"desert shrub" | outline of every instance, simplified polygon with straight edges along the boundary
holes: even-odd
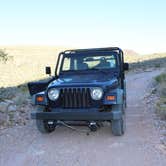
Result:
[[[7,100],[11,100],[13,101],[15,105],[22,105],[27,103],[27,99],[29,98],[29,94],[27,84],[19,84],[21,85],[10,87],[1,87],[0,90],[0,102]]]
[[[0,49],[0,62],[2,62],[6,63],[8,59],[8,53],[6,53],[4,49]]]
[[[159,98],[161,99],[157,102],[156,109],[157,114],[160,115],[160,116],[162,119],[166,119],[166,98]]]
[[[163,73],[157,76],[155,79],[159,84],[160,82],[160,84],[165,82],[166,84],[166,72],[164,73]]]
[[[159,101],[157,103],[156,107],[156,111],[160,116],[162,118],[166,119],[166,72],[165,72],[161,74],[156,77],[155,80],[157,81],[158,85],[157,92],[158,90],[159,97]]]
[[[2,88],[4,87],[0,88],[0,101],[2,101],[6,99],[11,99],[16,96],[17,92],[18,92],[18,88],[9,87],[7,88]]]
[[[166,97],[166,83],[161,83],[158,87],[158,92],[161,97]]]
[[[24,94],[28,93],[28,90],[26,85],[20,85],[16,87],[11,87],[3,88],[5,87],[0,88],[0,101],[2,101],[6,99],[10,99],[9,100],[19,95],[20,94],[26,95]]]

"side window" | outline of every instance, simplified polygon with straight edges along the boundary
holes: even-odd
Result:
[[[65,57],[63,61],[63,64],[62,71],[66,71],[70,70],[71,60],[69,57]]]

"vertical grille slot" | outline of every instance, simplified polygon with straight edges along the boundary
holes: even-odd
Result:
[[[85,108],[90,107],[90,89],[88,88],[62,88],[60,91],[61,95],[60,93],[62,106],[64,108]]]

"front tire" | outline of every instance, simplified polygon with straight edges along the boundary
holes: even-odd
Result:
[[[112,120],[111,128],[112,130],[112,134],[116,136],[122,136],[124,133],[124,124],[125,126],[123,119],[118,119],[120,120]]]
[[[124,133],[126,129],[126,120],[125,111],[124,104],[119,104],[121,105],[115,105],[112,107],[112,111],[117,111],[117,110],[121,112],[122,112],[122,117],[119,119],[115,119],[111,120],[111,126],[112,134],[116,136],[122,136]]]
[[[50,133],[54,131],[55,130],[55,126],[53,125],[49,125],[47,120],[43,120],[37,119],[36,122],[37,129],[42,133]],[[46,112],[46,108],[42,106],[37,106],[37,112]]]

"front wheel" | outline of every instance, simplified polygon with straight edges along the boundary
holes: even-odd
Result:
[[[37,129],[42,133],[50,133],[54,131],[55,129],[54,123],[53,125],[48,124],[48,121],[47,120],[43,120],[37,119],[36,122]],[[37,112],[46,112],[46,108],[42,106],[37,106]]]
[[[126,128],[126,124],[125,113],[123,113],[123,115],[121,119],[116,120],[112,120],[111,123],[112,134],[116,136],[122,136],[124,133]]]

